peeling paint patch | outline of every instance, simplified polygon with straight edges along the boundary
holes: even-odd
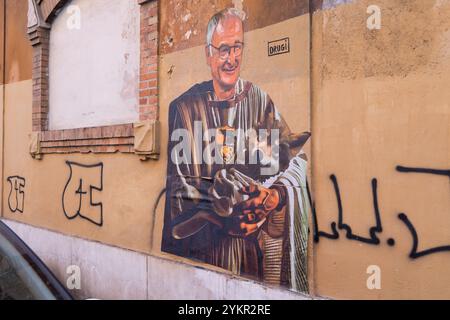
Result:
[[[169,79],[171,79],[175,69],[175,67],[176,66],[172,65],[171,66],[167,73],[168,73]]]
[[[434,7],[437,9],[438,9],[448,4],[448,1],[446,0],[436,0]]]
[[[191,18],[192,17],[191,13],[189,13],[185,15],[182,19],[184,22],[188,22]]]
[[[307,13],[309,12],[309,1],[303,0],[282,0],[278,1],[270,0],[244,1],[246,0],[191,0],[187,1],[175,0],[161,1],[161,29],[160,46],[162,55],[176,51],[198,46],[203,45],[206,34],[206,27],[208,22],[212,15],[223,9],[231,7],[236,9],[243,13],[246,21],[246,32],[272,25]],[[171,37],[173,41],[166,41]]]
[[[172,47],[174,44],[174,42],[173,37],[166,36],[165,41],[164,39],[165,43],[166,43],[170,46],[168,47]]]

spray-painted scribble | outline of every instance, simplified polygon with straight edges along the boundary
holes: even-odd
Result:
[[[405,213],[399,213],[398,217],[406,226],[410,232],[412,237],[413,242],[412,247],[410,254],[410,258],[415,259],[423,257],[431,254],[443,252],[450,252],[450,244],[442,246],[431,248],[420,251],[418,250],[419,242],[419,237],[415,228],[412,223],[408,217]],[[450,170],[443,170],[427,168],[414,168],[410,167],[398,166],[397,171],[401,173],[406,173],[427,174],[436,175],[450,178]]]
[[[92,165],[86,165],[68,161],[66,163],[70,169],[69,177],[62,193],[62,208],[65,216],[71,220],[79,217],[99,226],[103,226],[103,204],[95,200],[97,193],[103,191],[103,163],[100,163]]]
[[[26,182],[25,178],[18,176],[11,176],[6,179],[10,185],[10,191],[8,197],[8,204],[9,208],[13,213],[17,212],[24,213],[25,194],[24,190]]]
[[[379,209],[379,203],[377,190],[378,180],[374,178],[372,181],[373,201],[375,225],[369,228],[370,237],[366,237],[354,234],[350,226],[344,223],[344,216],[341,193],[339,188],[338,179],[334,174],[329,177],[334,187],[338,210],[338,216],[337,220],[330,223],[331,232],[319,230],[318,221],[318,216],[316,211],[315,204],[312,198],[310,190],[308,185],[308,195],[312,205],[313,227],[313,236],[316,243],[320,243],[320,238],[325,238],[333,240],[339,239],[340,235],[339,230],[345,231],[346,237],[348,239],[371,245],[379,245],[382,243],[377,235],[383,232],[381,217]],[[412,239],[412,249],[408,256],[412,259],[417,259],[432,254],[446,252],[450,252],[450,245],[445,245],[418,251],[419,241],[419,236],[412,222],[405,213],[398,213],[398,219],[403,222],[410,232]],[[397,166],[397,172],[402,173],[431,174],[450,178],[450,170],[445,170],[426,168],[414,168],[401,166]],[[395,246],[395,239],[389,237],[385,242],[390,246]]]

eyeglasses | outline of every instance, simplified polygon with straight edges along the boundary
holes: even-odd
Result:
[[[243,51],[244,43],[238,43],[233,46],[223,45],[222,45],[218,48],[212,45],[213,44],[207,45],[215,49],[219,52],[219,57],[224,60],[228,59],[230,55],[231,51],[231,49],[234,49],[234,54],[236,57],[240,57],[241,56]]]

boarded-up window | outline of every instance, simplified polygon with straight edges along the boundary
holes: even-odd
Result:
[[[122,0],[73,0],[66,5],[53,23],[50,35],[49,84],[49,129],[54,130],[101,126],[129,123],[139,120],[139,49],[140,41],[139,32],[140,28],[139,7],[137,1]]]

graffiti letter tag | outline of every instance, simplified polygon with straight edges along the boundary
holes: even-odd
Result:
[[[103,163],[92,165],[85,165],[68,161],[65,163],[69,166],[70,172],[69,177],[64,189],[62,196],[62,205],[65,216],[71,220],[80,217],[96,225],[101,226],[103,225],[103,207],[101,202],[94,202],[94,191],[102,192],[103,188]]]
[[[13,212],[17,212],[23,213],[24,211],[24,198],[25,196],[24,191],[25,183],[25,179],[19,176],[11,176],[7,178],[7,180],[10,184],[10,190],[8,199],[8,203],[9,209]]]

